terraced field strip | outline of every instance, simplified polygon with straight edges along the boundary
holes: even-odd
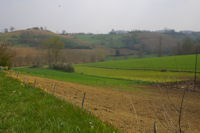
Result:
[[[117,128],[122,130],[126,132],[153,132],[153,124],[156,119],[155,113],[152,109],[152,103],[154,104],[153,108],[160,110],[161,101],[166,105],[168,104],[167,99],[169,98],[165,95],[161,95],[156,88],[150,86],[144,87],[140,87],[146,92],[132,91],[124,91],[109,89],[97,88],[89,86],[83,85],[67,82],[59,81],[51,79],[36,77],[34,76],[20,75],[20,79],[26,79],[32,81],[37,80],[37,86],[41,88],[49,93],[52,93],[59,98],[64,99],[68,101],[81,107],[81,104],[84,92],[86,92],[86,96],[84,108],[88,110],[98,117],[102,120],[109,123],[113,125]],[[185,105],[185,113],[190,114],[183,118],[188,121],[185,122],[192,122],[191,127],[195,133],[196,133],[200,130],[198,118],[200,117],[200,112],[198,107],[200,107],[199,99],[199,95],[195,93],[190,93],[192,94],[187,95]],[[172,100],[176,101],[176,98],[180,96],[180,92],[171,90],[170,93],[172,96]],[[159,132],[166,132],[166,131],[158,122]],[[133,110],[133,105],[137,112],[137,120],[135,114]],[[56,82],[56,86],[55,90],[51,87]],[[187,125],[183,127],[187,129]]]
[[[185,71],[194,72],[195,68],[195,55],[183,55],[181,56],[167,56],[158,58],[158,57],[151,58],[135,59],[124,60],[110,61],[101,62],[93,63],[83,64],[81,65],[94,67],[109,68],[128,69],[139,70],[158,70],[179,71]],[[200,72],[200,67],[198,67],[198,72]],[[198,57],[198,62],[199,60],[199,55]]]
[[[88,75],[80,73],[70,73],[54,70],[50,69],[36,68],[15,68],[15,71],[20,73],[25,74],[36,76],[58,80],[65,81],[82,84],[96,87],[109,88],[121,89],[126,90],[137,90],[137,86],[138,86],[150,84],[152,83],[147,81],[134,80],[130,80],[117,78],[113,78]]]
[[[146,82],[155,83],[172,82],[177,81],[186,80],[190,79],[194,77],[194,75],[193,73],[181,72],[166,72],[154,71],[136,70],[131,70],[113,69],[99,68],[76,65],[75,67],[75,71],[78,73],[89,75],[97,76],[102,77],[106,77],[120,79],[132,80],[136,80]]]

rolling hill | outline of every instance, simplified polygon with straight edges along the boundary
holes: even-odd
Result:
[[[30,47],[37,47],[45,40],[52,37],[56,36],[60,37],[60,39],[64,42],[65,46],[65,48],[74,49],[91,49],[91,45],[89,43],[78,40],[75,39],[68,35],[60,35],[49,31],[41,30],[30,29],[28,30],[23,30],[11,32],[6,33],[2,34],[0,34],[0,40],[7,40],[11,46],[15,46]]]
[[[168,35],[163,34],[159,33],[149,32],[130,32],[132,33],[122,34],[74,34],[73,37],[78,40],[84,41],[96,45],[94,44],[99,44],[108,47],[118,49],[124,48],[138,51],[142,50],[146,53],[153,53],[157,52],[158,49],[157,48],[159,44],[159,40],[161,36],[162,40],[163,52],[166,53],[170,53],[169,51],[177,44],[178,40],[175,39]]]
[[[6,33],[0,34],[0,40],[7,40],[12,46],[33,47],[38,47],[44,40],[54,36],[58,36],[65,44],[65,48],[70,49],[91,49],[95,48],[112,49],[118,49],[120,54],[121,55],[140,54],[140,56],[152,54],[156,55],[160,49],[159,50],[159,46],[161,46],[161,50],[163,55],[173,55],[177,51],[178,43],[180,44],[185,38],[197,39],[200,38],[200,34],[198,33],[185,34],[180,32],[164,32],[164,33],[144,31],[134,31],[125,33],[117,34],[86,34],[82,33],[70,34],[57,34],[50,31],[35,29],[29,29],[27,30],[23,30]],[[113,53],[110,55],[114,55]]]
[[[161,46],[162,54],[167,55],[171,55],[176,53],[178,45],[181,44],[182,46],[182,42],[186,39],[189,38],[193,41],[194,40],[200,39],[200,34],[195,32],[193,32],[190,34],[183,33],[179,32],[160,32],[140,31],[134,31],[130,32],[117,34],[119,33],[111,34],[87,34],[81,33],[72,35],[75,39],[83,41],[90,43],[94,45],[97,44],[108,47],[116,49],[127,49],[136,51],[136,53],[139,53],[143,55],[146,54],[154,54],[158,53],[160,44]]]
[[[39,48],[43,41],[49,38],[56,36],[60,38],[64,42],[65,46],[64,55],[70,63],[95,62],[99,61],[103,61],[107,59],[129,59],[147,57],[154,57],[158,55],[159,51],[161,51],[163,56],[164,55],[190,54],[194,53],[194,47],[198,43],[189,41],[189,44],[186,44],[183,48],[183,43],[180,42],[187,37],[191,37],[191,39],[196,39],[200,38],[199,33],[195,33],[187,34],[177,32],[169,33],[168,32],[164,33],[144,31],[135,31],[124,33],[116,34],[86,34],[82,33],[70,34],[57,34],[50,31],[37,29],[29,29],[25,30],[22,30],[0,34],[0,40],[7,40],[11,46],[13,46],[17,58],[17,62],[25,62],[25,60],[34,60],[29,62],[34,62],[39,58],[35,55],[39,55],[40,51],[35,48]],[[34,63],[18,63],[17,66],[20,64],[27,65]],[[28,53],[33,53],[31,55]],[[184,51],[182,50],[184,47]]]

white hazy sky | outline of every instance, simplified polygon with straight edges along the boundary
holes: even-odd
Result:
[[[7,27],[13,26],[17,29],[22,29],[37,26],[45,26],[49,29],[55,32],[60,32],[64,29],[68,32],[81,32],[104,33],[108,32],[112,29],[116,29],[133,30],[137,29],[142,30],[157,30],[165,28],[170,28],[178,30],[189,30],[200,31],[200,0],[0,0],[0,31]]]

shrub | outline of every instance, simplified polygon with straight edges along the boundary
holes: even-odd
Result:
[[[35,64],[30,67],[32,68],[42,68],[42,65],[40,64]]]
[[[9,68],[7,69],[10,69],[12,65],[12,61],[14,60],[12,60],[14,56],[14,52],[13,51],[9,49],[8,44],[6,41],[1,41],[0,44],[0,66],[7,67]]]
[[[53,64],[50,68],[57,70],[60,70],[66,72],[74,72],[74,68],[72,64]]]
[[[167,69],[161,69],[161,72],[167,72]]]

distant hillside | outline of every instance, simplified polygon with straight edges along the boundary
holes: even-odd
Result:
[[[86,34],[82,33],[72,34],[57,34],[50,31],[43,30],[37,29],[29,29],[27,30],[23,30],[6,33],[0,33],[0,40],[7,40],[11,46],[32,47],[39,47],[43,42],[45,40],[54,36],[58,36],[65,44],[65,48],[70,49],[94,49],[98,48],[106,50],[113,50],[109,55],[115,56],[119,56],[136,55],[141,58],[147,55],[153,55],[157,56],[160,52],[164,55],[172,55],[191,54],[195,53],[196,47],[198,43],[200,49],[200,42],[193,42],[191,41],[200,39],[200,32],[194,32],[188,31],[176,32],[172,30],[166,31],[158,31],[154,32],[146,31],[131,31],[133,32],[123,31],[111,32],[108,34]],[[191,38],[184,44],[183,39]]]
[[[173,53],[173,49],[176,49],[177,45],[186,38],[188,38],[195,39],[200,38],[200,34],[197,32],[198,33],[193,32],[189,34],[184,33],[180,32],[165,32],[161,33],[159,32],[139,31],[132,31],[134,32],[122,33],[98,34],[73,34],[72,36],[76,39],[82,41],[87,42],[94,45],[97,44],[108,47],[118,49],[124,48],[125,49],[134,50],[138,52],[136,53],[147,54],[154,54],[158,52],[159,50],[159,45],[162,45],[162,53],[165,54],[169,55]]]
[[[37,47],[45,40],[54,36],[58,36],[64,42],[65,46],[65,48],[74,49],[91,49],[92,45],[85,42],[78,40],[77,40],[72,37],[68,35],[61,35],[53,33],[53,32],[41,30],[29,29],[31,30],[23,30],[11,32],[6,33],[2,34],[0,34],[0,40],[7,40],[11,46],[15,46],[30,47]]]
[[[165,28],[167,29],[159,30],[155,31],[155,33],[160,33],[171,36],[171,37],[180,41],[184,40],[185,38],[189,38],[193,40],[200,39],[200,32],[193,31],[189,30],[184,30],[177,32],[173,29],[171,29]]]

